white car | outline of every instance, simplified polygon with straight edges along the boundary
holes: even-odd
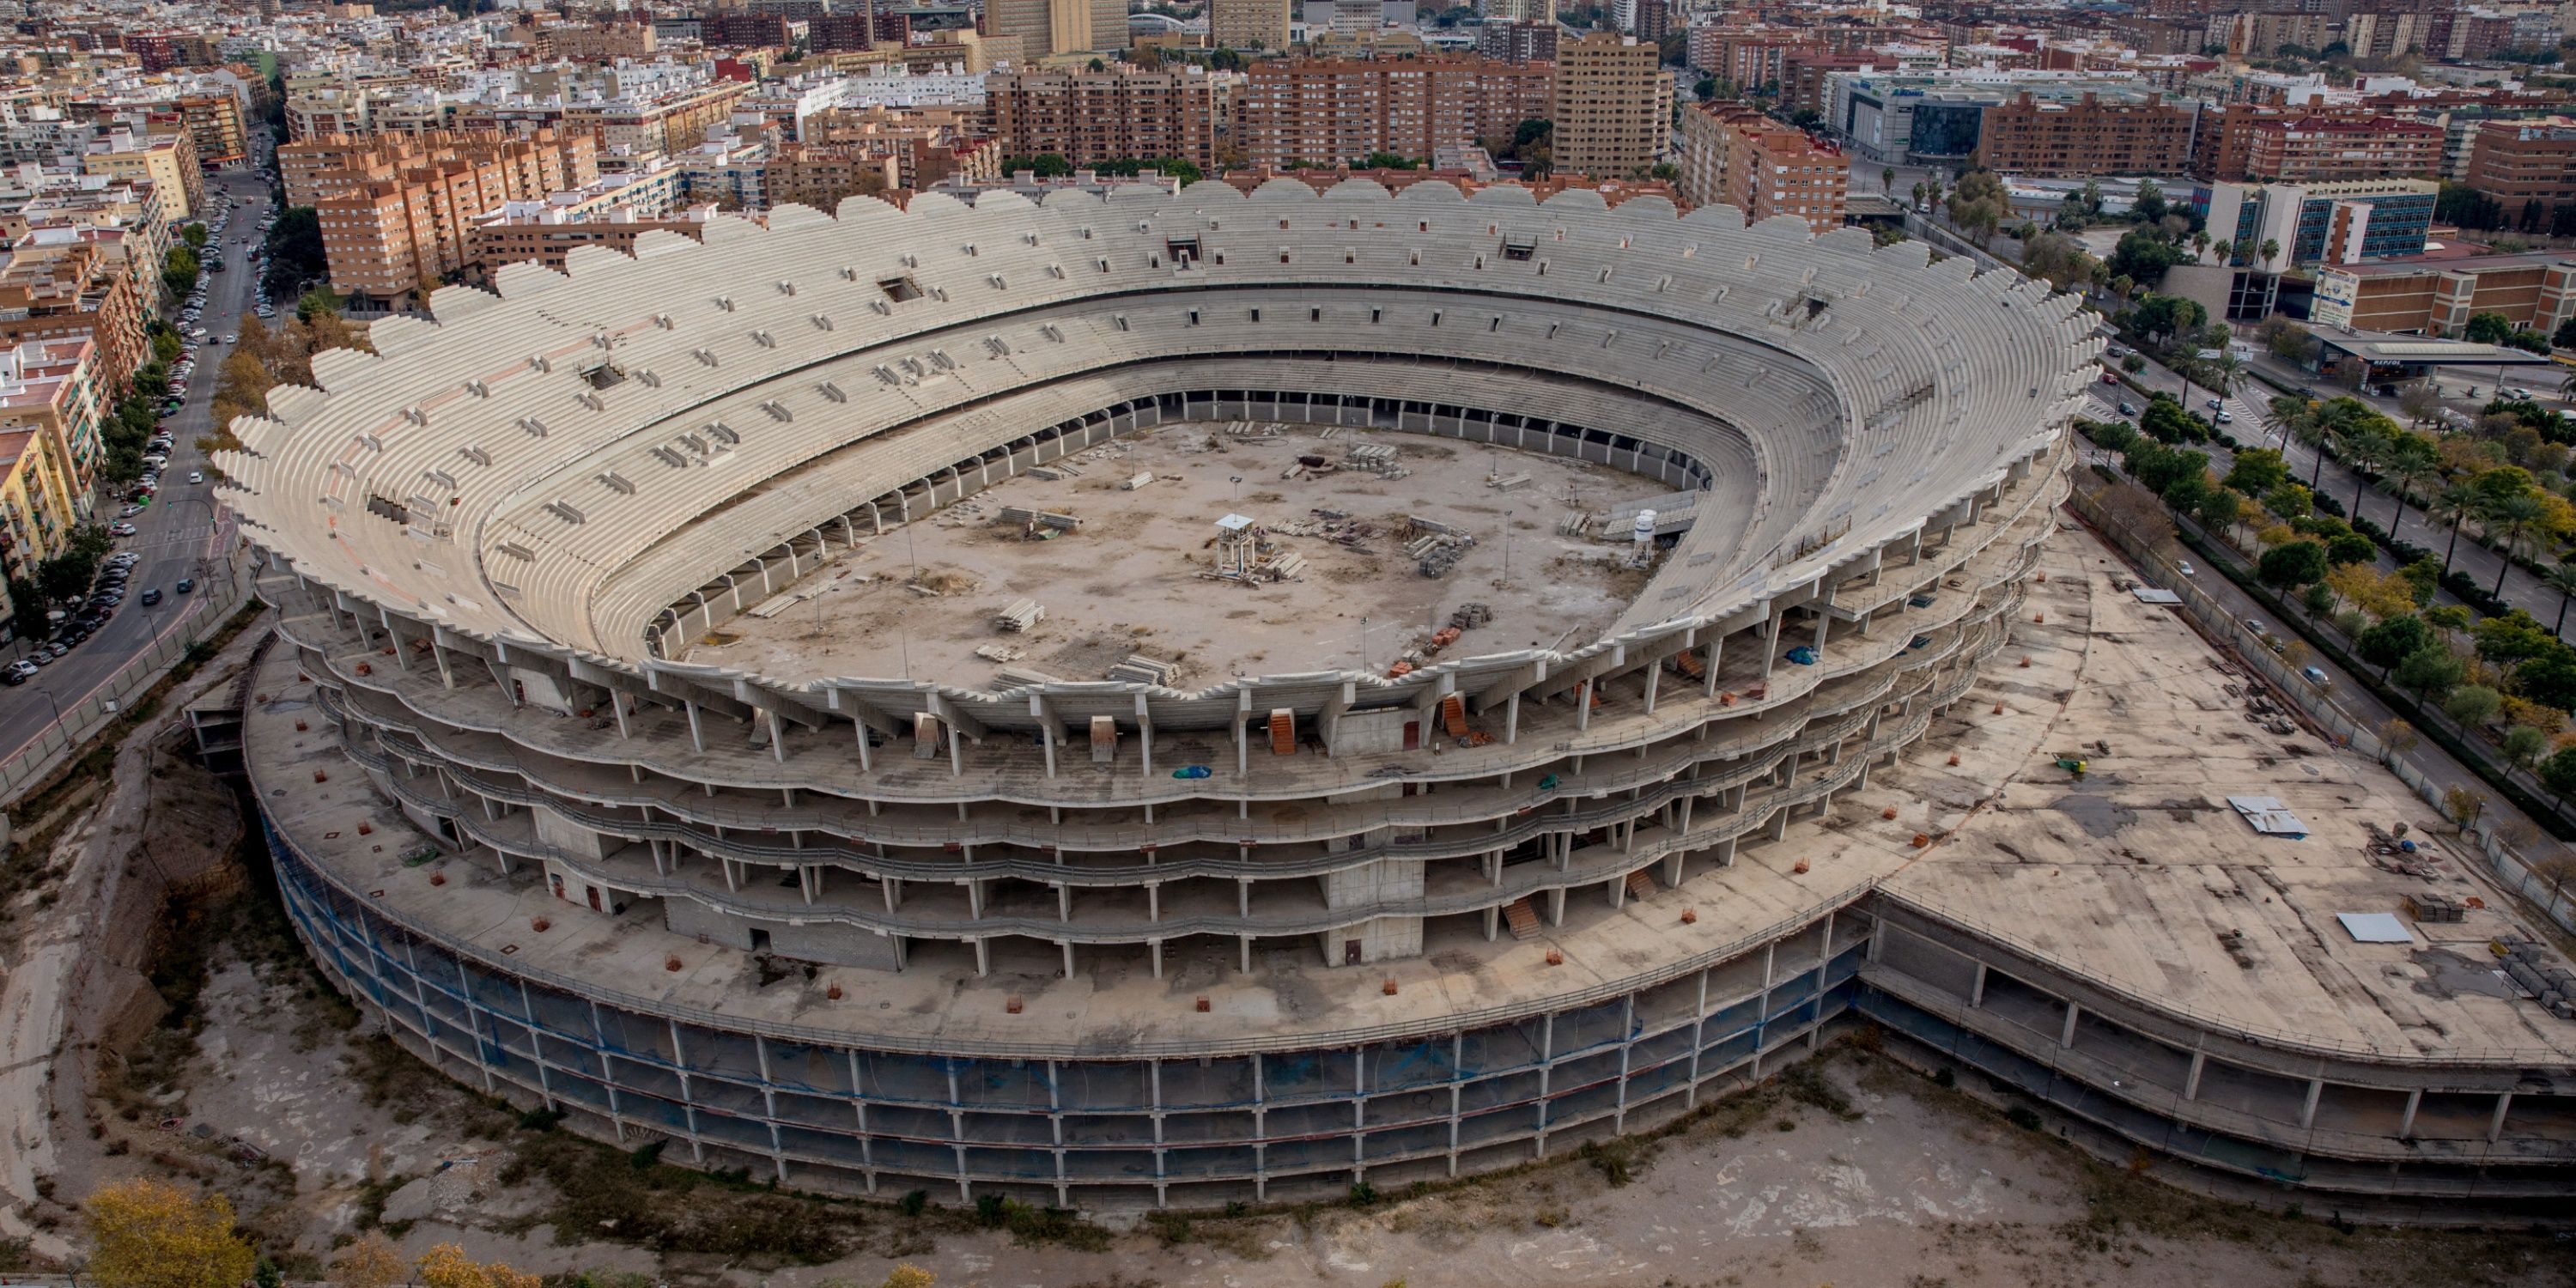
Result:
[[[119,522],[111,526],[110,531],[113,536],[120,537],[130,537],[136,535],[138,530],[135,525],[129,522]]]
[[[201,471],[196,471],[192,470],[187,478],[190,485],[198,485],[204,483],[204,477]]]
[[[2196,576],[2196,571],[2192,564],[2187,561],[2181,561],[2176,566],[2178,572],[2183,576],[2189,577]]]

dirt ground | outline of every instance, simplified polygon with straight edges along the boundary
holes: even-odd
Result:
[[[1488,604],[1495,621],[1466,640],[1475,652],[1541,646],[1602,631],[1642,588],[1644,577],[1619,566],[1623,546],[1557,533],[1568,511],[1595,513],[1669,489],[1624,472],[1541,454],[1408,434],[1281,424],[1271,436],[1233,436],[1217,426],[1182,425],[1121,439],[1072,458],[1073,478],[1016,477],[830,561],[757,609],[723,625],[685,657],[777,676],[900,674],[959,685],[991,685],[1002,662],[976,653],[979,645],[1012,652],[1006,663],[1072,680],[1096,680],[1132,652],[1181,661],[1180,687],[1203,687],[1232,677],[1350,667],[1382,671],[1469,601]],[[1215,521],[1236,512],[1267,528],[1276,549],[1310,561],[1295,580],[1254,584],[1213,579]],[[1424,578],[1400,536],[1409,515],[1441,522],[1475,539],[1446,576]],[[1353,447],[1394,447],[1403,478],[1344,468],[1317,477],[1281,478],[1304,455],[1342,464]],[[1085,520],[1080,530],[1039,542],[999,519],[1004,506],[1073,514]],[[1040,602],[1048,618],[1024,634],[998,630],[993,616],[1023,596]],[[1366,527],[1352,542],[1331,539],[1315,512],[1332,511]],[[1506,493],[1489,485],[1490,478],[1526,474],[1530,481]],[[1155,481],[1131,492],[1122,484],[1149,472]]]

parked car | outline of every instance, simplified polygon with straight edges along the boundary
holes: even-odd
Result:
[[[129,537],[137,534],[138,530],[131,522],[120,522],[113,525],[110,529],[111,535],[119,537]]]

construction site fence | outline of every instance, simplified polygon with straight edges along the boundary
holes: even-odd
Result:
[[[91,740],[128,712],[132,698],[158,682],[199,642],[214,635],[251,594],[254,582],[246,547],[229,520],[209,536],[208,572],[196,593],[114,672],[76,696],[54,695],[45,710],[55,720],[0,758],[0,806],[11,805],[75,757]],[[42,703],[41,691],[31,686],[18,700]]]
[[[2066,503],[2118,549],[2153,584],[2178,596],[2183,613],[2206,635],[2230,645],[2242,665],[2262,679],[2338,745],[2366,755],[2392,772],[2425,802],[2449,816],[2445,795],[2455,784],[2441,783],[2391,747],[2373,723],[2346,710],[2326,691],[2272,652],[2267,641],[2128,528],[2110,515],[2079,486]],[[2480,856],[2494,879],[2541,911],[2560,928],[2576,932],[2576,907],[2537,869],[2532,857],[2504,837],[2505,815],[2501,808],[2483,811],[2459,829],[2457,841]]]

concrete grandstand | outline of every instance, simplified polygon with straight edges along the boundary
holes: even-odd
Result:
[[[607,1138],[684,1140],[688,1157],[823,1190],[999,1192],[1094,1208],[1273,1200],[1494,1168],[1666,1120],[1769,1069],[1861,1003],[1891,920],[1877,888],[1904,857],[1811,845],[1801,828],[1926,736],[2008,638],[2065,491],[2066,426],[2101,343],[2073,298],[1868,236],[1593,194],[1276,183],[1259,188],[848,204],[571,256],[568,274],[522,264],[372,329],[376,355],[334,350],[221,460],[292,647],[264,664],[249,756],[291,909],[319,957],[425,1059]],[[1898,919],[1910,961],[1974,951],[1974,929],[1915,910]],[[1194,539],[1134,562],[1149,516]],[[1903,1026],[1960,1025],[1915,990]],[[1342,618],[1406,623],[1380,641]]]

